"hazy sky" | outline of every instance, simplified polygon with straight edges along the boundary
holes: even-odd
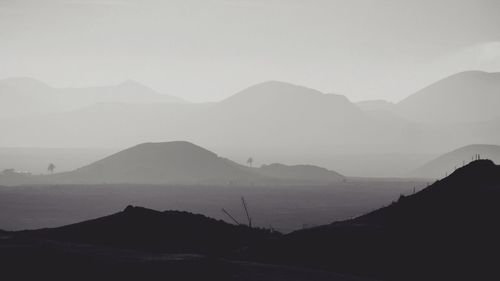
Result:
[[[213,101],[222,99],[252,84],[268,80],[280,80],[308,86],[322,91],[343,94],[352,100],[380,98],[397,101],[435,80],[456,72],[471,69],[500,71],[500,1],[494,0],[447,1],[427,0],[404,1],[400,0],[356,1],[286,0],[169,0],[165,1],[131,0],[31,0],[0,0],[0,77],[27,76],[36,78],[55,86],[78,87],[118,83],[128,78],[135,79],[155,89],[193,101]]]

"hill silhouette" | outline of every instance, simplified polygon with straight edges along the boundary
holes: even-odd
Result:
[[[290,166],[279,164],[274,164],[257,168],[246,167],[229,160],[201,147],[186,141],[172,141],[174,142],[150,143],[145,143],[137,145],[75,170],[51,175],[0,174],[0,184],[8,185],[43,184],[177,184],[187,185],[198,184],[208,185],[290,184],[296,183],[325,184],[344,180],[344,176],[320,167],[308,165],[300,165]]]
[[[261,240],[279,236],[279,233],[263,229],[252,228],[242,225],[232,225],[220,220],[211,219],[205,216],[179,211],[166,211],[162,212],[140,207],[129,206],[121,212],[104,217],[61,227],[19,232],[18,234],[25,237],[63,242],[101,246],[123,249],[132,249],[152,252],[227,255],[232,253],[243,247],[247,247]]]
[[[399,200],[388,206],[362,216],[349,220],[309,229],[297,231],[285,236],[278,242],[268,243],[250,252],[249,256],[263,260],[305,266],[319,267],[337,271],[389,280],[495,280],[499,275],[494,258],[500,249],[500,226],[499,222],[500,204],[500,167],[489,160],[478,160],[458,169],[447,178],[440,180],[414,195],[401,196]]]
[[[498,118],[500,115],[497,110],[500,106],[500,73],[491,73],[479,71],[467,71],[452,75],[434,83],[419,91],[403,100],[396,105],[396,111],[403,116],[414,121],[428,123],[453,123],[485,121]]]
[[[191,143],[183,141],[175,141],[163,143],[144,143],[119,152],[89,165],[67,173],[58,174],[54,178],[73,183],[128,183],[151,184],[221,184],[249,182],[258,180],[260,176],[245,169],[244,167],[229,160],[221,158],[214,153]]]
[[[462,166],[464,163],[468,163],[473,160],[475,155],[480,154],[480,158],[489,159],[496,163],[500,163],[500,146],[496,145],[475,144],[473,145],[468,145],[454,150],[444,154],[434,159],[415,170],[409,175],[413,177],[432,178],[438,178],[443,177],[446,173],[450,173],[455,169]]]
[[[196,281],[200,280],[241,281],[307,281],[312,280],[323,281],[361,281],[361,279],[324,271],[230,260],[231,255],[223,250],[237,251],[241,245],[249,245],[262,239],[277,238],[279,234],[241,226],[230,225],[201,216],[183,212],[169,211],[161,212],[130,206],[122,212],[106,217],[57,229],[4,234],[0,230],[0,261],[2,265],[2,278],[9,280],[88,280],[163,280]],[[193,251],[203,254],[185,253]],[[116,235],[111,238],[107,233]],[[184,253],[174,253],[178,250]]]

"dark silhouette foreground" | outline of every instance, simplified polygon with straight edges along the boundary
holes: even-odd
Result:
[[[228,224],[199,215],[174,211],[160,212],[138,207],[129,206],[122,212],[105,217],[59,228],[17,232],[0,232],[0,261],[5,267],[4,275],[13,274],[27,276],[31,274],[63,280],[66,275],[84,280],[98,276],[105,279],[178,280],[354,280],[338,275],[304,268],[313,268],[379,280],[499,280],[500,274],[497,269],[500,244],[500,167],[488,160],[477,160],[412,196],[403,196],[393,204],[357,218],[283,235],[266,230]],[[16,270],[20,267],[30,267],[30,271]],[[234,262],[234,260],[246,260],[249,262]],[[282,267],[270,264],[287,265]]]
[[[61,227],[55,228],[18,232],[19,236],[30,238],[110,247],[121,249],[131,249],[162,253],[182,253],[203,254],[217,256],[227,255],[240,249],[269,238],[280,237],[279,233],[265,229],[253,228],[243,225],[233,225],[201,215],[178,211],[166,211],[162,212],[140,207],[129,206],[123,211],[109,216]]]
[[[293,232],[279,240],[251,249],[248,254],[262,261],[314,267],[386,280],[499,280],[500,273],[497,269],[500,244],[500,167],[488,160],[478,160],[456,171],[448,177],[411,196],[401,196],[399,200],[386,207],[357,218],[310,229]]]

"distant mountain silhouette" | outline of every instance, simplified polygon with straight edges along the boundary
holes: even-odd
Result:
[[[496,118],[496,95],[493,95],[497,79],[495,74],[466,72],[441,81],[393,106],[384,101],[370,101],[354,104],[342,95],[326,94],[316,90],[283,82],[271,81],[252,86],[220,102],[207,104],[155,102],[139,102],[137,97],[152,97],[144,99],[151,101],[162,95],[148,94],[145,88],[132,81],[110,87],[92,88],[90,92],[83,89],[61,89],[89,99],[77,103],[94,104],[61,113],[60,108],[74,108],[74,104],[67,105],[62,98],[49,99],[45,97],[44,91],[37,92],[36,96],[43,97],[35,103],[19,103],[22,108],[0,102],[0,107],[6,107],[0,113],[39,112],[39,115],[11,118],[0,123],[0,147],[110,147],[118,149],[145,142],[158,142],[168,140],[186,140],[214,150],[232,159],[245,159],[251,155],[261,163],[281,162],[286,163],[304,163],[326,167],[347,174],[358,176],[404,176],[429,159],[426,155],[431,155],[473,143],[496,143],[500,137],[500,117]],[[442,83],[448,88],[469,79],[479,86],[472,89],[464,86],[449,96],[433,89]],[[32,80],[33,88],[45,88],[52,94],[52,88]],[[417,118],[410,117],[412,111],[425,116]],[[434,118],[433,122],[425,122],[429,115]],[[94,99],[96,95],[103,98],[98,101]],[[478,99],[473,92],[480,92]],[[129,101],[124,103],[115,100]]]
[[[294,232],[283,237],[277,242],[267,243],[256,249],[249,251],[248,256],[271,262],[317,267],[343,272],[389,280],[496,280],[499,276],[495,257],[500,249],[500,203],[500,167],[489,160],[478,160],[458,169],[448,177],[437,182],[413,195],[403,196],[395,203],[360,217],[327,225]]]
[[[81,88],[53,88],[35,79],[23,77],[0,80],[0,118],[4,118],[19,117],[28,115],[61,112],[77,109],[99,103],[184,103],[184,101],[175,97],[159,93],[133,80],[128,80],[120,84],[109,86]]]
[[[162,94],[136,81],[130,79],[116,85],[96,87],[80,88],[58,88],[57,90],[64,93],[66,95],[73,95],[73,99],[79,99],[79,103],[85,105],[90,105],[100,103],[185,103],[185,101],[179,98],[170,95]]]
[[[153,252],[176,253],[209,254],[216,255],[234,252],[243,247],[247,247],[261,240],[279,236],[279,233],[263,229],[252,228],[242,225],[232,225],[220,220],[212,219],[202,215],[176,211],[166,211],[162,212],[140,207],[128,206],[124,211],[104,217],[56,228],[17,232],[23,236],[33,237],[40,239],[111,247],[123,249],[133,249]]]
[[[9,185],[36,184],[169,184],[199,184],[208,185],[215,184],[219,185],[258,184],[291,184],[295,183],[326,184],[344,180],[343,176],[335,172],[319,167],[307,165],[290,166],[279,164],[274,164],[257,168],[246,167],[224,158],[219,157],[214,153],[194,144],[184,141],[173,141],[175,142],[151,143],[144,143],[119,152],[73,171],[49,175],[40,175],[36,176],[15,174],[0,174],[0,184]]]
[[[410,176],[414,177],[431,178],[443,178],[447,173],[449,174],[457,168],[474,160],[475,155],[480,154],[480,157],[484,159],[490,159],[496,163],[500,163],[500,146],[496,145],[475,144],[462,147],[442,155],[413,171]]]
[[[500,114],[498,110],[500,106],[500,73],[490,73],[479,71],[466,71],[448,77],[436,82],[412,95],[403,100],[396,105],[396,111],[403,116],[414,121],[428,123],[448,123],[484,121],[499,118]]]
[[[342,95],[325,94],[313,89],[278,81],[269,81],[251,86],[216,104],[204,113],[198,124],[197,131],[202,143],[207,143],[213,136],[224,135],[219,141],[219,146],[230,147],[237,143],[245,147],[280,150],[290,148],[300,148],[313,146],[320,147],[325,147],[325,143],[335,144],[352,141],[357,142],[368,120],[362,111]]]

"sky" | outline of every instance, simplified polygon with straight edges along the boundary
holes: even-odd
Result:
[[[170,0],[166,1],[138,0],[0,0],[0,78],[22,76],[35,78],[57,87],[83,87],[116,84],[128,79],[134,79],[161,92],[171,94],[196,103],[221,100],[251,85],[268,80],[278,80],[306,86],[325,92],[345,95],[352,101],[382,99],[397,102],[430,83],[457,72],[467,70],[500,71],[500,0],[417,0],[413,1],[389,0],[266,0]]]

